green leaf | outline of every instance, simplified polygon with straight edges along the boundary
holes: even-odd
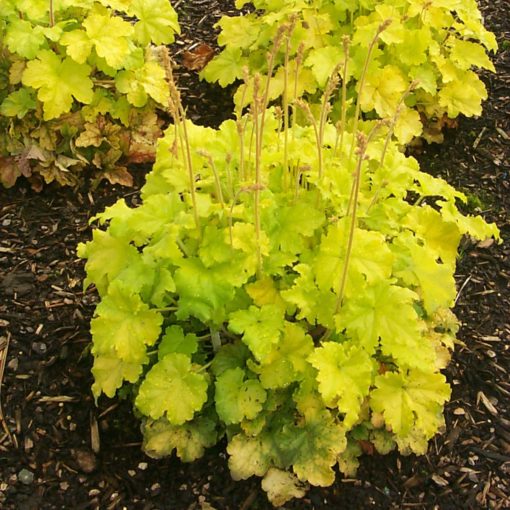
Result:
[[[165,0],[132,0],[129,6],[129,13],[139,19],[135,25],[135,34],[138,41],[141,45],[146,46],[152,42],[157,45],[174,43],[174,33],[180,33],[180,28],[178,23],[177,14],[169,2]]]
[[[158,346],[158,358],[161,359],[168,354],[173,352],[191,355],[197,351],[198,347],[198,341],[196,335],[189,333],[185,335],[181,327],[176,325],[173,325],[166,328],[165,332]]]
[[[143,426],[143,434],[144,438],[142,447],[144,451],[148,456],[156,459],[171,455],[174,450],[181,461],[186,462],[191,462],[198,459],[203,456],[205,449],[212,446],[216,443],[218,435],[216,429],[216,425],[214,421],[206,417],[198,417],[181,425],[174,425],[164,418],[159,419],[155,421],[150,419],[145,422]]]
[[[33,93],[29,90],[25,88],[21,88],[11,93],[10,93],[0,105],[0,115],[4,115],[10,117],[16,117],[21,120],[28,112],[36,108],[36,102]]]
[[[364,349],[351,344],[340,344],[333,342],[325,342],[308,357],[308,361],[317,369],[317,380],[319,384],[319,391],[328,407],[337,407],[339,411],[345,414],[344,422],[345,428],[351,428],[358,420],[364,398],[368,395],[372,380],[374,368],[372,359]]]
[[[102,393],[111,398],[115,396],[116,390],[120,388],[125,380],[131,383],[136,383],[142,373],[142,363],[137,362],[133,363],[126,362],[114,355],[96,355],[94,358],[94,363],[91,370],[94,377],[94,382],[92,386],[92,392],[96,401]]]
[[[163,318],[161,314],[152,310],[135,294],[126,291],[120,282],[114,282],[109,286],[108,293],[96,307],[95,316],[91,322],[91,331],[93,338],[92,354],[97,355],[113,355],[128,363],[143,363],[147,362],[146,346],[154,345],[159,338]]]
[[[43,103],[44,121],[59,117],[62,114],[70,111],[73,104],[73,97],[79,102],[87,104],[93,101],[93,84],[89,76],[92,68],[85,64],[79,64],[68,57],[62,60],[54,53],[48,50],[43,50],[38,53],[38,58],[29,62],[23,74],[22,81],[24,85],[38,89],[37,97]]]
[[[265,305],[261,307],[250,306],[249,310],[240,310],[230,314],[229,323],[229,329],[235,333],[239,334],[243,334],[242,340],[250,349],[257,361],[262,362],[267,358],[273,348],[280,340],[284,326],[283,314],[281,310],[270,305]]]
[[[212,363],[212,372],[217,378],[227,370],[237,368],[244,368],[246,364],[246,360],[250,357],[250,352],[246,346],[240,341],[236,341],[233,343],[223,345],[216,354]]]
[[[245,379],[245,373],[243,369],[239,368],[225,370],[217,379],[215,385],[216,389],[215,392],[216,410],[219,416],[223,421],[227,425],[239,423],[244,419],[252,420],[259,414],[266,399],[266,392],[257,379]]]
[[[412,433],[415,428],[425,435],[427,439],[433,436],[437,431],[442,422],[442,406],[450,398],[450,389],[443,374],[413,370],[406,374],[390,372],[376,377],[375,382],[376,389],[371,392],[370,399],[371,408],[375,411],[383,413],[387,425],[391,427],[393,432],[398,436],[405,437]]]
[[[180,425],[192,419],[196,411],[200,411],[207,400],[207,391],[208,385],[205,375],[197,372],[189,357],[181,353],[170,353],[160,360],[150,369],[140,387],[135,403],[137,409],[146,416],[156,419],[164,416],[173,425]]]

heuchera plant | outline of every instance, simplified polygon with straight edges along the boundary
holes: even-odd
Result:
[[[415,159],[405,156],[393,140],[394,122],[359,122],[355,133],[329,121],[329,101],[339,82],[335,73],[326,86],[318,113],[302,100],[294,103],[303,115],[289,119],[290,108],[267,108],[271,83],[257,75],[244,88],[254,91],[249,111],[215,129],[197,126],[185,118],[173,87],[172,111],[175,122],[158,145],[156,163],[142,190],[142,205],[131,209],[121,200],[94,218],[104,227],[94,230],[93,240],[79,246],[79,256],[86,259],[87,285],[95,283],[101,299],[91,323],[94,383],[93,394],[113,397],[120,387],[129,387],[143,423],[144,449],[152,458],[175,454],[184,461],[194,461],[221,438],[226,436],[231,476],[237,480],[257,475],[274,506],[304,494],[308,485],[327,486],[334,482],[336,465],[349,477],[355,472],[363,444],[371,443],[378,452],[425,453],[428,441],[443,425],[442,409],[451,391],[441,371],[448,363],[458,325],[450,309],[456,297],[454,274],[457,249],[463,234],[479,239],[499,235],[495,226],[486,224],[482,218],[462,215],[456,205],[466,197],[442,180],[421,172]]]
[[[217,42],[224,48],[201,73],[201,77],[225,86],[243,77],[243,66],[266,75],[268,70],[266,55],[282,23],[291,21],[293,29],[276,57],[269,99],[281,97],[285,81],[290,100],[305,93],[312,102],[318,98],[335,66],[341,64],[340,72],[345,81],[350,106],[354,107],[357,94],[361,94],[361,109],[368,118],[392,118],[403,94],[412,84],[413,91],[406,97],[394,133],[401,144],[408,144],[413,137],[422,135],[430,141],[442,141],[442,133],[435,127],[449,117],[481,115],[481,100],[488,98],[485,87],[472,68],[495,70],[485,51],[497,49],[495,37],[483,27],[476,0],[360,0],[342,1],[320,0],[253,0],[255,11],[241,16],[225,16],[217,24],[221,31]],[[364,87],[360,90],[359,82],[369,47],[382,22],[390,24],[377,40]],[[238,103],[251,100],[251,94],[243,95],[240,90],[236,97]],[[247,4],[247,0],[236,0],[236,6],[240,8]],[[423,132],[422,122],[433,124]]]
[[[127,162],[154,161],[155,139],[162,135],[155,108],[166,109],[169,96],[164,67],[159,62],[160,58],[150,45],[171,43],[179,29],[176,13],[167,0],[35,0],[2,0],[0,7],[0,182],[7,187],[13,186],[20,174],[30,178],[34,187],[55,181],[63,185],[76,185],[84,167],[91,166],[97,170],[97,179],[106,178],[112,182],[131,184],[131,176],[123,165]]]

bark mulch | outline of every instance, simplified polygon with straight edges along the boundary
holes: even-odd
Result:
[[[7,510],[63,509],[194,510],[261,510],[270,508],[256,479],[234,483],[230,477],[222,443],[193,464],[182,464],[174,458],[153,461],[142,454],[139,426],[128,401],[102,399],[96,408],[90,392],[89,322],[98,298],[92,290],[82,292],[83,262],[76,258],[76,243],[90,238],[89,217],[122,196],[135,206],[138,200],[136,190],[108,186],[92,191],[85,187],[77,191],[47,187],[38,195],[20,182],[13,190],[0,190],[0,406],[4,419],[0,431],[0,508]],[[470,208],[500,225],[504,244],[463,242],[457,273],[459,295],[455,310],[463,325],[458,346],[446,374],[453,387],[452,401],[446,406],[447,430],[432,441],[427,455],[403,457],[394,453],[386,456],[364,456],[356,479],[341,479],[328,489],[312,489],[304,500],[287,503],[286,509],[510,509],[510,245],[510,115],[510,24],[507,0],[481,2],[487,26],[497,34],[501,49],[495,58],[498,74],[484,76],[490,94],[482,119],[461,119],[458,129],[447,132],[444,145],[423,147],[418,157],[424,169],[443,177],[470,196]],[[185,51],[202,42],[213,46],[216,35],[212,26],[222,13],[234,11],[233,1],[211,0],[174,1],[184,32],[172,49],[181,63]],[[177,72],[191,119],[204,124],[215,125],[231,112],[230,91],[200,82],[195,72],[180,68]],[[138,186],[143,180],[143,171],[138,171]]]

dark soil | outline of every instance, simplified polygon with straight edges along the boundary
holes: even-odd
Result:
[[[271,508],[255,479],[234,483],[229,476],[223,444],[209,451],[204,458],[188,466],[172,458],[154,462],[140,451],[140,432],[129,402],[101,400],[96,408],[89,389],[91,385],[88,326],[97,298],[93,291],[82,292],[83,262],[76,257],[76,243],[90,238],[89,217],[122,196],[132,203],[137,201],[136,191],[107,185],[93,192],[83,189],[78,192],[49,186],[38,195],[20,183],[15,189],[0,191],[0,359],[6,361],[3,377],[0,369],[1,403],[5,421],[0,429],[0,508],[7,510],[62,509],[258,510]],[[452,401],[446,406],[447,431],[433,440],[425,457],[365,456],[356,479],[341,479],[328,489],[312,489],[305,499],[287,504],[287,509],[506,509],[510,508],[510,266],[510,176],[510,23],[507,0],[482,1],[487,26],[497,34],[501,48],[495,59],[498,74],[485,77],[490,96],[481,119],[462,119],[457,130],[448,132],[443,146],[426,146],[419,156],[423,168],[443,177],[470,196],[470,207],[500,225],[504,244],[463,245],[457,273],[459,296],[455,311],[463,324],[459,336],[461,342],[446,373],[453,387]],[[212,25],[221,14],[233,9],[233,2],[217,0],[174,1],[185,32],[174,47],[178,63],[184,50],[199,42],[214,44],[215,35]],[[212,125],[230,114],[230,92],[200,82],[194,72],[180,69],[178,75],[191,119]],[[138,185],[143,179],[143,172],[138,172]]]

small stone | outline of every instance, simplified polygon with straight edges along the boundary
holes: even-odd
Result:
[[[2,226],[6,227],[11,225],[12,220],[10,219],[4,219],[2,222]]]
[[[14,372],[17,371],[19,365],[19,361],[17,357],[15,357],[10,360],[7,365],[8,369]]]
[[[32,345],[32,350],[38,354],[43,355],[47,352],[47,345],[43,342],[33,342]]]
[[[34,473],[26,469],[22,469],[18,474],[18,480],[25,485],[29,485],[33,483],[34,479]]]
[[[138,465],[138,469],[139,469],[143,471],[145,471],[148,467],[148,463],[144,462],[140,462]]]
[[[86,450],[75,450],[73,453],[76,461],[81,471],[85,473],[92,473],[97,467],[97,460],[93,452]]]
[[[68,482],[64,481],[59,484],[60,489],[63,491],[67,491],[69,489],[70,485]]]
[[[128,472],[129,476],[133,477],[136,476],[136,471],[134,470],[128,470]]]
[[[159,483],[155,483],[150,487],[151,495],[155,496],[159,494],[161,490],[161,486]]]

